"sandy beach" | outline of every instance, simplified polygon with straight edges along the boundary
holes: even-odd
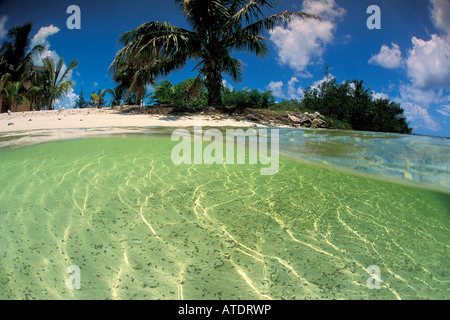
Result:
[[[261,124],[245,121],[239,121],[232,119],[219,119],[218,117],[207,115],[166,116],[142,114],[127,114],[115,109],[108,108],[98,109],[89,108],[85,109],[65,109],[49,111],[35,111],[0,114],[0,132],[5,133],[19,131],[24,131],[50,129],[90,129],[94,128],[147,127],[189,127],[193,126],[195,121],[201,121],[203,126],[218,127],[244,127],[261,126]]]

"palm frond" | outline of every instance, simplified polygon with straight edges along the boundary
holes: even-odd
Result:
[[[320,17],[316,15],[300,12],[295,12],[285,11],[278,14],[274,14],[268,17],[262,19],[247,26],[243,28],[241,32],[246,33],[257,35],[257,34],[261,34],[265,31],[269,31],[274,29],[275,27],[283,25],[287,26],[293,19],[320,19]]]
[[[267,44],[265,43],[265,39],[262,35],[250,33],[242,32],[236,32],[230,36],[227,40],[225,45],[230,48],[240,51],[246,51],[250,53],[253,53],[258,56],[265,56],[269,50]]]
[[[232,80],[238,82],[242,81],[243,73],[243,63],[239,60],[230,56],[231,55],[226,55],[223,60],[224,64],[223,65],[223,72],[224,72],[230,76]]]
[[[173,55],[178,55],[183,51],[183,55],[194,56],[199,53],[201,47],[196,38],[195,33],[189,31],[172,25],[166,22],[150,22],[142,25],[137,28],[122,35],[121,42],[125,45],[117,54],[109,68],[109,72],[115,74],[125,63],[130,62],[140,66],[154,63],[158,60],[163,60]]]

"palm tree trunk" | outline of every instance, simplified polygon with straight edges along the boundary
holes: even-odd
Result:
[[[208,93],[208,105],[212,107],[216,107],[223,108],[223,103],[221,97],[222,77],[221,73],[217,70],[217,66],[215,62],[211,61],[210,63],[206,64],[208,66],[207,70],[206,79],[206,85]]]

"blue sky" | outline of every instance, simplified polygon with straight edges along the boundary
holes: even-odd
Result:
[[[242,60],[245,66],[243,82],[235,83],[225,77],[226,85],[239,89],[247,87],[252,89],[271,90],[279,98],[300,98],[304,89],[309,86],[316,86],[323,78],[323,65],[331,65],[330,73],[340,82],[357,78],[365,81],[377,97],[388,97],[401,104],[416,133],[450,136],[450,0],[281,0],[271,13],[287,10],[308,12],[320,15],[324,19],[311,22],[295,21],[286,29],[280,27],[266,34],[270,52],[266,58],[258,58],[245,53],[235,53],[234,56]],[[4,40],[7,30],[15,25],[20,25],[29,21],[33,22],[32,43],[46,45],[47,51],[43,54],[55,57],[64,57],[67,64],[74,58],[81,63],[71,77],[76,86],[58,105],[68,108],[82,89],[87,94],[97,90],[116,86],[106,72],[116,53],[121,47],[118,43],[119,35],[148,21],[168,21],[175,25],[188,28],[178,7],[172,0],[119,0],[100,1],[96,0],[54,0],[45,1],[17,0],[4,0],[0,5],[0,41]],[[81,10],[81,30],[69,30],[65,24],[69,16],[65,11],[69,5],[78,5]],[[381,11],[381,29],[367,29],[366,22],[371,15],[366,12],[369,5],[378,5]],[[166,78],[174,83],[197,75],[193,68],[196,63],[189,63],[185,69]]]

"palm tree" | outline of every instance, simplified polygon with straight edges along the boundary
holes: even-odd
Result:
[[[11,76],[9,73],[8,73],[1,75],[0,80],[0,96],[2,93],[6,93],[6,87],[8,83]]]
[[[9,40],[3,42],[0,48],[0,54],[2,58],[0,62],[0,74],[10,73],[13,81],[18,81],[29,75],[32,70],[33,65],[32,60],[33,55],[41,51],[45,48],[40,45],[35,46],[29,50],[31,40],[30,40],[29,35],[32,28],[32,23],[27,23],[22,26],[15,26],[9,30],[7,36]]]
[[[188,60],[195,60],[199,62],[196,67],[205,78],[205,82],[208,92],[208,105],[213,106],[222,106],[221,91],[223,73],[227,74],[235,81],[240,81],[242,77],[243,63],[230,55],[232,51],[246,51],[262,57],[268,53],[268,47],[265,42],[264,31],[273,29],[277,25],[286,24],[294,18],[317,18],[319,17],[301,12],[292,12],[286,11],[266,17],[263,16],[263,10],[273,8],[278,0],[175,0],[179,5],[185,16],[192,30],[181,28],[166,22],[153,21],[145,23],[134,30],[128,31],[121,36],[120,41],[124,46],[117,54],[109,69],[115,73],[126,63],[136,66],[136,72],[132,78],[151,83],[158,76],[167,75],[176,70],[184,67]]]
[[[44,67],[44,75],[48,88],[48,95],[49,102],[48,109],[53,111],[53,104],[56,99],[60,99],[63,95],[68,93],[68,91],[75,85],[71,80],[66,81],[71,71],[72,71],[80,64],[74,59],[63,73],[62,71],[64,64],[63,58],[60,58],[56,66],[52,58],[48,57],[43,59]]]
[[[121,105],[122,101],[122,98],[124,94],[124,89],[120,84],[113,89],[107,89],[106,88],[105,93],[109,93],[111,94],[113,98],[111,100],[111,106],[117,106]]]
[[[29,102],[25,95],[26,94],[26,90],[23,86],[23,81],[19,81],[15,82],[13,81],[9,81],[3,89],[3,93],[4,92],[6,97],[10,99],[10,106],[12,110],[14,107],[14,111],[17,111],[17,107],[18,103],[22,103],[25,104]]]
[[[135,104],[140,105],[145,95],[146,89],[145,89],[147,84],[154,84],[154,78],[146,78],[146,74],[139,72],[139,65],[128,61],[120,65],[120,67],[114,73],[113,80],[120,83],[120,87],[124,88],[128,88],[125,96],[124,101],[128,99],[132,93],[134,93],[135,99]]]
[[[167,80],[162,80],[155,88],[153,94],[158,104],[162,104],[171,105],[177,103],[176,90],[175,92],[176,88],[172,83]]]
[[[91,96],[91,105],[94,107],[100,108],[103,107],[104,103],[104,98],[105,94],[111,89],[105,89],[103,90],[99,90],[98,93],[92,93]]]
[[[83,109],[88,107],[89,104],[85,99],[83,90],[82,89],[75,103],[75,108]]]
[[[373,93],[369,92],[373,89],[369,88],[366,89],[366,85],[364,81],[355,79],[350,82],[354,85],[354,89],[352,91],[354,96],[356,97],[367,96],[367,97],[371,95]]]

